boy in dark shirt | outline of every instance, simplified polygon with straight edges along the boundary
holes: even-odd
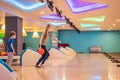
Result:
[[[7,44],[8,52],[8,62],[7,60],[8,65],[12,66],[13,59],[13,55],[17,54],[16,53],[14,47],[14,40],[16,37],[16,32],[12,31],[11,31],[9,35],[10,35],[10,37]]]

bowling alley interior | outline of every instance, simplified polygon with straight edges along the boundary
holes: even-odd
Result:
[[[120,80],[120,22],[120,0],[0,0],[0,80]]]

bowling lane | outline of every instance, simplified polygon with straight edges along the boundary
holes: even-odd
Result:
[[[110,55],[116,58],[120,58],[120,53],[107,53]]]
[[[102,54],[77,54],[76,57],[75,57],[64,64],[63,64],[56,66],[52,66],[51,64],[47,64],[45,68],[40,68],[40,69],[30,66],[24,66],[20,67],[18,66],[14,66],[14,69],[15,67],[17,73],[20,78],[20,80],[29,80],[33,79],[38,80],[119,80],[120,78],[119,73],[120,75],[120,68],[116,67],[116,65],[114,64],[107,58]],[[56,62],[57,64],[57,61]]]

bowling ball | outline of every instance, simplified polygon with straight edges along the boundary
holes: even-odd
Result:
[[[8,54],[9,53],[5,52],[5,56],[8,56]]]
[[[38,51],[39,54],[44,54],[44,52],[45,52],[43,48],[39,48]]]
[[[2,51],[1,54],[1,56],[5,56],[6,53]]]

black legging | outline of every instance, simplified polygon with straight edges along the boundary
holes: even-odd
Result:
[[[39,65],[40,63],[43,64],[45,63],[46,59],[48,59],[49,55],[49,52],[47,50],[45,45],[42,45],[42,49],[43,48],[45,52],[42,56],[38,61],[36,65]],[[42,62],[43,63],[41,63],[41,62]]]

